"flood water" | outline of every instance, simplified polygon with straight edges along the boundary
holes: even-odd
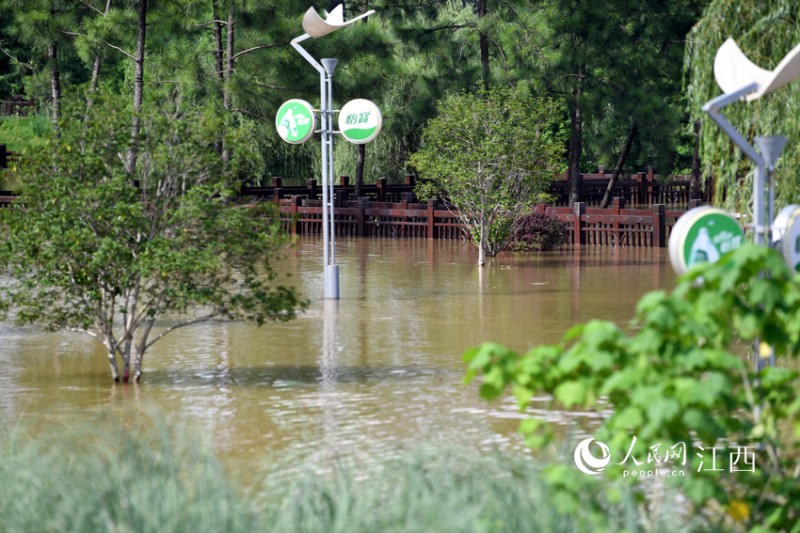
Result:
[[[463,386],[463,351],[484,341],[498,341],[521,351],[538,344],[555,342],[573,324],[593,318],[611,319],[623,324],[631,318],[637,299],[647,291],[675,285],[665,249],[590,248],[543,254],[500,255],[489,268],[478,269],[473,246],[451,241],[355,239],[337,241],[341,300],[322,300],[322,245],[318,240],[302,240],[280,263],[280,270],[291,273],[300,292],[311,301],[308,311],[292,322],[257,327],[243,323],[211,323],[178,330],[155,345],[146,357],[143,385],[112,385],[102,348],[88,337],[75,333],[52,333],[0,323],[0,417],[38,430],[81,427],[109,413],[122,415],[143,410],[208,431],[223,460],[233,469],[245,471],[277,454],[292,453],[326,458],[362,454],[386,459],[417,443],[443,441],[503,449],[522,447],[515,431],[520,417],[511,398],[488,404],[478,397],[476,385]],[[597,416],[589,413],[546,411],[542,402],[532,411],[565,427],[576,421],[583,425]]]

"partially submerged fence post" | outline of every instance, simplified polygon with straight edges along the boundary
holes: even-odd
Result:
[[[646,174],[642,172],[636,173],[636,179],[638,182],[639,187],[638,194],[638,202],[640,205],[644,205],[648,204],[649,181]]]
[[[662,248],[667,246],[666,231],[666,207],[663,203],[653,206],[653,246]]]
[[[292,195],[290,199],[290,218],[291,234],[294,236],[298,235],[301,231],[300,222],[298,215],[300,202],[300,196],[296,195]]]
[[[435,239],[435,199],[429,199],[427,203],[427,235],[428,239]]]
[[[357,228],[357,234],[365,237],[369,237],[369,229],[366,223],[366,215],[365,213],[366,209],[369,205],[369,199],[366,197],[357,198],[357,212],[356,216]]]
[[[585,244],[585,236],[582,230],[583,223],[582,218],[586,211],[586,204],[583,202],[576,202],[573,206],[574,221],[573,228],[573,245],[580,245]]]
[[[274,175],[272,178],[273,200],[279,204],[282,193],[282,179]]]
[[[384,177],[380,177],[377,182],[378,192],[378,202],[386,202],[386,195],[387,179]]]
[[[318,192],[316,179],[311,179],[307,181],[308,196],[309,200],[317,200]]]

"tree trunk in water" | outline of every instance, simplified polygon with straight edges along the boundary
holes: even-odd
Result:
[[[107,342],[105,343],[108,354],[108,360],[112,376],[113,381],[118,382],[120,381],[115,350],[111,349]]]
[[[48,60],[50,68],[51,95],[52,101],[52,119],[54,131],[58,132],[61,113],[61,95],[60,74],[57,55],[57,47],[56,43],[52,41],[48,43]]]
[[[607,208],[610,203],[613,189],[617,182],[630,151],[633,141],[638,130],[637,123],[632,123],[629,133],[622,151],[619,157],[601,203],[601,208]]]
[[[694,149],[692,163],[689,198],[692,199],[697,199],[702,198],[699,147],[701,128],[701,122],[697,120],[694,124],[695,138]]]
[[[582,64],[578,70],[577,76],[573,90],[573,100],[570,112],[570,121],[571,131],[569,151],[568,171],[569,177],[569,202],[570,206],[577,202],[581,202],[582,186],[582,177],[580,173],[580,168],[582,145],[582,114],[581,103],[582,81],[584,73],[584,68]]]
[[[143,374],[142,369],[143,358],[144,354],[144,350],[138,347],[136,347],[134,355],[134,367],[133,382],[137,384],[141,382],[142,374]]]
[[[478,264],[481,268],[485,265],[486,259],[486,238],[487,240],[485,222],[483,216],[480,222],[479,235],[479,251]]]
[[[480,58],[482,70],[482,81],[485,89],[489,86],[490,67],[489,46],[488,36],[482,31],[479,34],[479,38]],[[484,18],[487,13],[486,0],[478,0],[478,18]]]
[[[366,144],[359,144],[357,147],[357,158],[355,172],[355,180],[354,197],[357,202],[361,196],[364,183],[365,151]]]
[[[222,24],[219,13],[219,9],[217,0],[212,1],[212,13],[213,19],[216,67],[216,74],[219,87],[219,96],[223,98],[225,77],[224,72],[224,51],[222,43]],[[224,145],[224,141],[221,135],[215,142],[215,150],[218,154],[222,154]]]
[[[145,52],[147,0],[140,0],[139,5],[139,13],[137,43],[137,48],[135,58],[134,93],[133,106],[133,112],[130,142],[125,167],[126,172],[130,175],[134,174],[138,155],[138,143],[141,121],[140,115],[143,101],[143,81]]]

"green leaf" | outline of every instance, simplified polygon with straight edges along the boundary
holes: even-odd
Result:
[[[568,408],[578,405],[585,405],[587,397],[587,390],[583,381],[579,380],[563,382],[555,388],[555,399]]]

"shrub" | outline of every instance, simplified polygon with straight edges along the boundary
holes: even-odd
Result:
[[[788,503],[800,499],[800,396],[800,377],[795,369],[800,351],[800,277],[789,269],[778,252],[748,243],[717,262],[699,264],[682,277],[673,292],[656,291],[641,298],[630,333],[612,322],[594,320],[572,327],[557,345],[535,347],[522,355],[498,344],[487,343],[464,354],[469,366],[467,380],[483,375],[481,395],[491,400],[511,388],[521,408],[527,408],[537,394],[564,408],[592,409],[601,413],[603,421],[594,436],[607,445],[605,460],[625,458],[598,468],[607,479],[624,478],[631,463],[652,470],[661,467],[684,471],[682,475],[669,477],[695,506],[695,515],[706,514],[729,530],[798,531],[800,509]],[[785,358],[783,364],[756,371],[746,364],[741,352],[757,341],[759,357],[768,357],[770,348]],[[553,437],[553,429],[541,419],[531,418],[520,427],[533,447],[545,446]],[[557,482],[556,490],[569,493],[579,480],[589,477],[573,468],[552,468],[549,477]],[[646,490],[645,479],[632,477],[627,479]],[[679,450],[677,455],[666,456],[666,450]]]
[[[546,212],[534,211],[524,216],[516,225],[507,248],[513,251],[553,251],[566,243],[566,237],[567,225],[555,216]]]

